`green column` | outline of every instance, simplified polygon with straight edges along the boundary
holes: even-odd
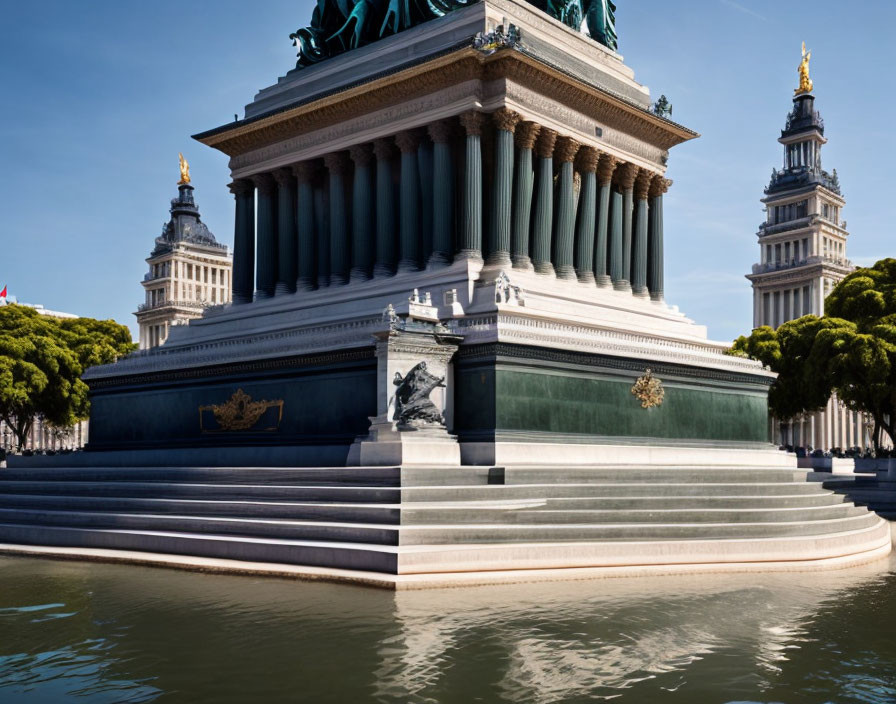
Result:
[[[253,299],[254,286],[255,254],[255,188],[253,182],[246,180],[236,180],[228,186],[235,197],[234,245],[232,279],[232,301],[236,304],[250,303]]]
[[[668,189],[672,182],[658,175],[652,180],[650,192],[650,220],[648,238],[648,288],[651,299],[655,301],[663,301],[664,291],[663,210],[663,195]]]
[[[427,135],[423,134],[417,150],[418,169],[420,188],[420,235],[419,239],[420,263],[424,265],[432,255],[433,249],[433,235],[434,175],[434,147]]]
[[[556,144],[555,155],[560,165],[557,186],[556,224],[554,233],[552,259],[557,278],[571,280],[576,279],[574,264],[575,211],[576,205],[574,189],[574,172],[573,161],[581,144],[569,137],[559,137]]]
[[[614,289],[620,288],[619,283],[623,280],[623,255],[622,251],[623,241],[623,195],[614,188],[610,194],[610,232],[609,255],[610,276]],[[620,287],[627,286],[627,282]]]
[[[453,250],[454,202],[454,170],[452,150],[450,141],[454,133],[451,123],[446,120],[429,125],[428,131],[433,143],[433,158],[432,253],[429,259],[429,265],[442,265],[450,263]]]
[[[374,276],[388,276],[393,274],[395,269],[395,241],[396,237],[394,185],[392,171],[392,161],[394,157],[394,146],[390,139],[379,139],[374,142],[373,150],[377,161],[376,180],[376,243]]]
[[[297,269],[296,188],[292,170],[288,168],[276,170],[273,175],[277,183],[277,198],[278,218],[277,223],[278,245],[277,281],[275,289],[275,295],[281,295],[296,292]]]
[[[462,220],[460,224],[460,234],[457,259],[465,259],[482,260],[482,171],[481,132],[484,119],[482,113],[472,111],[460,115],[460,121],[465,133],[464,190],[462,197]]]
[[[633,294],[639,297],[648,297],[647,279],[648,257],[648,193],[650,185],[651,175],[646,170],[641,169],[635,182],[634,193],[636,206],[634,238],[632,248],[632,286]]]
[[[352,264],[350,276],[351,281],[362,281],[370,278],[374,263],[374,229],[375,217],[372,168],[373,154],[369,145],[358,145],[350,148],[350,155],[354,165],[352,200]]]
[[[314,288],[316,264],[315,256],[314,217],[314,195],[312,183],[312,179],[317,167],[313,162],[304,162],[292,167],[297,181],[297,197],[296,212],[298,248],[297,279],[296,286],[298,290],[310,290]]]
[[[519,114],[503,107],[491,115],[496,128],[493,179],[491,206],[491,219],[489,233],[489,249],[488,265],[509,266],[513,263],[510,256],[512,221],[514,162],[514,132],[517,124],[521,118]]]
[[[575,250],[575,269],[578,280],[584,283],[594,284],[595,280],[593,268],[594,262],[595,229],[596,219],[596,176],[595,172],[598,160],[598,152],[592,147],[582,147],[578,153],[578,169],[581,179],[581,186],[578,204]]]
[[[315,248],[317,254],[316,273],[316,285],[319,289],[330,285],[330,250],[329,203],[327,179],[321,178],[315,182],[313,189],[314,202]]]
[[[535,271],[541,274],[554,274],[551,262],[551,233],[553,222],[553,163],[552,159],[557,133],[551,129],[542,128],[535,146],[537,161],[537,179],[535,203],[535,212],[533,220],[533,240],[532,255]]]
[[[345,187],[345,177],[347,169],[347,162],[344,154],[340,152],[326,155],[324,161],[329,173],[330,262],[330,285],[343,284],[348,283],[349,263],[348,216]]]
[[[419,267],[420,195],[420,183],[417,158],[417,151],[420,141],[419,134],[415,131],[406,131],[396,135],[395,141],[401,153],[400,193],[399,248],[398,272],[416,271]]]
[[[622,210],[622,244],[621,248],[622,260],[622,276],[618,281],[614,281],[614,289],[630,291],[632,253],[634,196],[633,191],[634,183],[638,170],[633,164],[625,163],[618,168],[618,182],[623,195]]]
[[[530,230],[534,180],[533,149],[541,126],[533,122],[525,122],[518,126],[515,133],[518,150],[516,162],[513,201],[513,217],[511,233],[511,257],[514,268],[532,270],[532,265],[529,250]]]
[[[610,223],[610,206],[612,193],[611,188],[613,174],[617,163],[616,159],[607,154],[601,154],[598,166],[597,177],[600,191],[596,226],[597,230],[594,255],[594,270],[596,282],[599,287],[609,287],[612,282],[608,267],[610,246],[608,238]]]
[[[257,212],[256,299],[262,299],[271,298],[275,291],[277,275],[277,247],[276,184],[271,174],[261,174],[253,177],[258,193]]]

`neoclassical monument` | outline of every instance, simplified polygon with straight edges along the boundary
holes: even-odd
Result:
[[[663,198],[669,149],[697,135],[669,118],[614,50],[578,31],[577,5],[549,4],[550,13],[522,0],[483,0],[407,26],[399,3],[387,36],[370,38],[368,21],[358,40],[298,66],[256,95],[242,119],[195,136],[229,156],[235,205],[233,302],[171,331],[167,343],[89,372],[91,431],[89,450],[54,466],[49,457],[16,459],[0,476],[1,548],[355,581],[397,588],[688,570],[840,567],[880,558],[891,550],[887,523],[812,483],[768,442],[767,392],[774,375],[753,361],[724,354],[725,347],[663,299]]]

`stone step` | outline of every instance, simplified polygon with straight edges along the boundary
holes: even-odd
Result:
[[[400,545],[461,545],[469,543],[511,543],[573,541],[590,542],[613,541],[709,541],[723,539],[751,540],[777,537],[814,536],[847,531],[874,525],[880,520],[877,514],[866,512],[862,514],[816,521],[733,523],[685,522],[561,524],[522,523],[516,524],[462,524],[452,525],[440,524],[402,525],[400,529]]]
[[[326,541],[396,545],[399,537],[398,526],[322,521],[212,517],[189,515],[166,515],[135,513],[36,510],[32,509],[0,509],[0,524],[32,524],[61,527],[94,529],[140,530],[229,535],[296,540]]]
[[[173,482],[130,482],[124,481],[104,482],[20,481],[0,481],[0,494],[46,494],[50,495],[179,498],[290,501],[380,502],[400,502],[400,492],[399,488],[342,486],[305,486],[177,483]]]
[[[4,480],[24,481],[69,482],[176,482],[210,484],[288,485],[315,486],[398,487],[401,481],[401,470],[397,467],[342,468],[202,467],[95,467],[37,468],[8,468],[0,471],[0,487]]]
[[[486,524],[502,525],[516,523],[550,524],[653,523],[750,523],[761,522],[765,523],[824,520],[866,514],[867,510],[849,503],[842,503],[838,505],[802,508],[698,509],[680,509],[672,507],[637,509],[592,510],[552,509],[548,507],[515,507],[511,505],[495,507],[479,507],[471,505],[443,506],[434,506],[426,508],[401,508],[401,525],[427,524],[431,525]]]
[[[729,467],[696,468],[688,467],[597,467],[505,467],[503,473],[505,484],[627,482],[680,483],[719,482],[738,483],[761,482],[793,482],[806,480],[806,471],[773,468]]]
[[[628,540],[584,542],[481,543],[474,540],[466,545],[456,541],[446,544],[406,545],[404,528],[397,566],[399,574],[414,574],[562,568],[628,566],[634,565],[719,564],[749,563],[760,569],[763,563],[795,562],[805,566],[809,560],[868,554],[870,559],[877,559],[890,551],[890,525],[871,513],[867,516],[835,522],[828,526],[813,523],[811,532],[799,534],[731,538],[718,534],[712,539],[678,540],[645,539],[634,543]],[[768,530],[768,525],[759,525],[760,530]]]
[[[121,550],[259,562],[264,562],[347,569],[395,574],[397,568],[397,550],[396,546],[318,541],[305,541],[194,533],[111,529],[91,529],[25,524],[0,524],[0,542],[8,544]]]
[[[549,498],[572,496],[583,497],[632,497],[662,498],[667,496],[722,497],[761,497],[783,495],[800,495],[813,496],[830,495],[832,491],[824,489],[817,483],[798,482],[747,483],[677,483],[670,485],[643,482],[639,483],[573,484],[558,483],[475,486],[404,486],[401,491],[402,501],[407,503],[441,501],[486,500],[499,496],[504,499]]]
[[[39,495],[0,495],[0,509],[23,509],[57,511],[96,511],[165,514],[172,515],[215,516],[275,519],[334,520],[342,522],[395,524],[399,522],[400,513],[399,504],[322,503],[184,499],[93,496]]]

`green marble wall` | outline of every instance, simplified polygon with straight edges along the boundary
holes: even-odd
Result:
[[[635,441],[652,438],[677,441],[693,440],[712,443],[767,443],[767,384],[759,377],[723,378],[709,369],[701,379],[697,370],[653,369],[665,386],[665,398],[661,406],[645,410],[631,392],[631,386],[649,363],[631,360],[631,370],[601,366],[599,358],[578,359],[576,363],[540,360],[536,353],[530,361],[494,358],[462,361],[457,365],[454,430],[462,440],[485,439],[501,433],[533,433],[548,441],[551,436],[587,436]]]

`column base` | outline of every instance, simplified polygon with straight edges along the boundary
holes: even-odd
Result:
[[[554,275],[555,273],[552,263],[548,262],[535,262],[534,267],[535,273],[543,275]]]
[[[309,278],[299,278],[296,283],[296,292],[305,291],[312,291],[315,287],[315,283],[313,279]]]
[[[650,298],[653,302],[660,303],[664,303],[664,293],[661,291],[657,292],[650,292]]]
[[[574,267],[570,266],[564,266],[556,268],[556,275],[558,279],[565,280],[577,280],[577,276]]]
[[[577,277],[579,282],[584,284],[593,285],[597,282],[596,281],[593,272],[589,270],[577,273]]]
[[[649,299],[649,293],[646,287],[642,288],[633,288],[633,295],[638,298]]]
[[[394,272],[393,268],[383,264],[376,264],[373,273],[374,277],[389,277],[393,276],[395,272]]]
[[[410,260],[403,260],[399,262],[397,269],[397,273],[410,273],[419,271],[420,269],[417,262]]]
[[[494,266],[498,266],[503,267],[512,266],[512,260],[507,250],[500,250],[490,254],[485,262],[485,266],[489,267]]]
[[[248,304],[252,302],[252,296],[248,296],[244,294],[232,294],[232,303],[238,305]]]
[[[273,298],[273,294],[263,290],[257,290],[254,296],[255,300],[264,300]]]
[[[371,279],[370,275],[364,270],[360,268],[352,268],[349,279],[349,283],[358,283]]]
[[[450,256],[444,252],[433,252],[428,259],[426,266],[427,269],[446,266],[450,265],[452,261]]]
[[[291,294],[295,292],[289,285],[283,282],[278,282],[276,286],[274,294],[275,296],[286,295]]]
[[[527,271],[533,271],[534,269],[530,256],[525,255],[512,255],[511,260],[512,264],[512,268]]]
[[[482,262],[483,260],[481,250],[475,249],[465,249],[458,251],[454,258],[454,261],[473,261]]]
[[[371,427],[367,436],[358,437],[350,448],[347,459],[348,466],[432,466],[459,467],[461,463],[460,446],[455,436],[449,435],[443,426],[423,426],[415,428],[401,428],[398,423],[379,416],[371,418]]]
[[[605,274],[595,276],[595,282],[599,288],[610,288],[612,285],[612,281],[611,277]]]
[[[617,291],[621,291],[631,293],[632,291],[631,286],[629,281],[621,279],[612,283],[613,289]]]

